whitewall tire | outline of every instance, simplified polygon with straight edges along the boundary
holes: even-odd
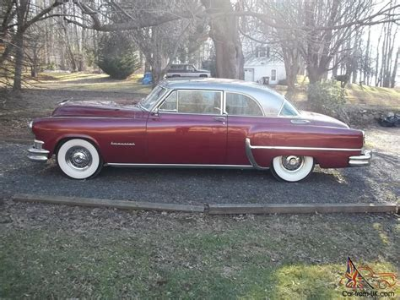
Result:
[[[300,156],[291,155],[285,156],[274,157],[271,170],[273,175],[279,180],[290,182],[296,182],[300,181],[304,179],[313,171],[314,167],[314,158],[307,156]]]
[[[76,179],[85,179],[93,177],[99,173],[102,167],[103,163],[99,153],[96,148],[93,144],[85,140],[81,139],[72,139],[63,143],[59,149],[56,156],[58,165],[64,174],[71,178]]]

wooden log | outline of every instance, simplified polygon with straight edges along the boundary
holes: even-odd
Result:
[[[206,212],[210,214],[293,214],[334,213],[396,213],[398,208],[396,204],[388,203],[356,203],[352,204],[348,203],[336,203],[334,204],[243,204],[239,205],[231,204],[212,204],[208,205]]]
[[[13,196],[13,201],[20,202],[32,202],[53,204],[57,204],[77,206],[98,207],[104,207],[131,210],[152,210],[156,211],[179,212],[191,212],[200,213],[204,212],[204,206],[174,204],[142,202],[120,200],[103,199],[72,197],[50,196],[23,194],[17,194]]]
[[[227,214],[311,214],[318,213],[322,214],[327,213],[399,213],[399,205],[392,203],[356,203],[352,204],[348,203],[322,204],[321,203],[315,204],[211,204],[203,206],[201,205],[189,205],[162,203],[138,202],[134,201],[103,199],[73,197],[51,196],[20,194],[13,195],[13,200],[17,202],[31,202],[93,207],[105,207],[132,210],[147,210],[173,212],[184,212],[207,213],[212,215]]]

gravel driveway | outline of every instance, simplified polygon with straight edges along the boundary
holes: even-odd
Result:
[[[106,167],[97,178],[85,181],[76,181],[64,177],[53,162],[44,165],[31,162],[25,157],[28,145],[0,141],[0,191],[3,199],[9,199],[14,193],[32,193],[37,194],[117,199],[154,202],[190,204],[215,203],[346,203],[369,202],[398,202],[400,198],[400,160],[399,155],[400,129],[371,128],[367,130],[367,145],[375,150],[372,166],[364,168],[331,169],[325,170],[317,169],[306,181],[299,183],[283,183],[275,181],[270,172],[247,170],[172,169],[132,169]]]

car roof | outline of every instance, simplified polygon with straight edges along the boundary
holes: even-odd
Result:
[[[222,90],[228,92],[241,93],[249,95],[259,101],[264,110],[266,115],[275,114],[282,106],[284,101],[284,97],[278,93],[263,85],[257,83],[234,79],[208,78],[198,78],[194,79],[171,79],[161,82],[160,85],[168,89],[177,89]]]
[[[212,78],[197,78],[193,79],[172,79],[166,80],[160,83],[163,87],[170,89],[206,89],[232,91],[239,91],[244,93],[248,92],[250,94],[255,92],[259,92],[268,93],[275,96],[282,97],[280,94],[264,85],[259,84],[255,82],[252,82],[234,79]]]

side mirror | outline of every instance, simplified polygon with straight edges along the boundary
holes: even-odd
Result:
[[[151,114],[153,116],[158,116],[159,114],[159,108],[158,107],[154,109],[153,110]]]

